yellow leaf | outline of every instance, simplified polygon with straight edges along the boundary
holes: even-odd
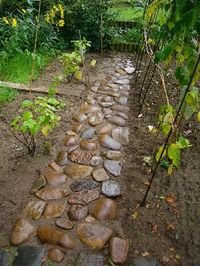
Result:
[[[136,210],[132,215],[132,216],[135,221],[136,219],[139,215],[139,214]]]
[[[93,67],[96,65],[96,60],[92,60],[90,63],[90,66]]]
[[[172,175],[173,171],[173,165],[171,165],[173,164],[169,165],[168,170],[168,175]]]
[[[47,137],[48,135],[48,127],[46,126],[41,129],[41,130],[44,136]]]
[[[76,79],[81,80],[82,78],[82,72],[81,71],[77,71],[75,74]]]
[[[197,117],[197,118],[200,123],[200,112],[198,112]]]

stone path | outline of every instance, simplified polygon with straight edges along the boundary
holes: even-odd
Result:
[[[79,262],[74,265],[89,266],[104,266],[106,260],[109,256],[115,264],[123,264],[126,260],[128,252],[128,242],[127,237],[119,234],[114,229],[118,214],[117,200],[123,192],[118,181],[120,178],[123,165],[124,147],[129,141],[129,131],[127,127],[127,123],[129,108],[127,107],[130,88],[130,80],[135,69],[130,59],[122,57],[106,58],[102,65],[104,78],[93,83],[85,101],[73,116],[71,128],[66,133],[62,150],[58,151],[57,157],[51,161],[41,176],[35,180],[30,190],[32,197],[13,226],[10,239],[12,245],[20,247],[12,265],[26,266],[30,265],[34,266],[41,265],[44,259],[48,258],[53,261],[61,264],[67,254],[74,254],[86,249],[88,255],[81,254]],[[4,266],[9,259],[9,254],[5,252],[0,254],[0,264]],[[34,243],[30,246],[29,242]]]

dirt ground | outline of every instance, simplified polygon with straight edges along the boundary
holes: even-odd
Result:
[[[132,80],[132,87],[129,99],[130,112],[129,117],[130,142],[126,149],[126,162],[123,167],[121,183],[123,187],[122,197],[119,203],[119,219],[125,234],[130,242],[130,247],[128,259],[124,266],[133,266],[134,257],[140,256],[153,257],[157,259],[159,265],[170,265],[190,266],[194,263],[200,263],[200,198],[199,194],[200,188],[200,162],[199,158],[200,152],[200,126],[193,122],[185,126],[185,131],[191,131],[188,137],[192,145],[188,151],[183,153],[182,166],[169,177],[165,169],[159,168],[148,198],[146,207],[136,208],[141,201],[147,188],[147,182],[151,176],[150,168],[143,160],[144,156],[149,155],[157,144],[157,140],[148,130],[148,125],[155,125],[158,106],[165,101],[163,93],[159,86],[154,86],[151,90],[142,113],[142,118],[137,118],[139,85],[142,79],[139,79],[136,85]],[[0,248],[7,245],[10,231],[18,215],[30,197],[28,192],[33,181],[45,167],[62,144],[65,132],[69,127],[72,115],[83,100],[79,98],[62,96],[61,99],[67,103],[67,108],[61,112],[61,122],[59,127],[49,136],[48,140],[52,146],[49,155],[44,145],[43,139],[33,159],[29,156],[24,148],[15,140],[10,132],[8,123],[15,115],[21,101],[29,96],[25,93],[20,93],[19,97],[13,102],[0,109],[0,141],[1,145],[0,168]],[[174,194],[176,207],[172,208],[165,200],[165,195]],[[57,71],[54,65],[42,73],[41,77],[52,77],[52,73]],[[170,100],[176,101],[177,91],[173,83],[169,91]],[[101,72],[97,77],[98,67],[93,74],[97,78],[101,79]],[[68,88],[76,88],[76,84],[71,83]]]

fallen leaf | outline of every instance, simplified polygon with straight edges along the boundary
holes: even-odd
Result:
[[[150,182],[146,180],[144,183],[144,185],[149,186],[150,184]]]
[[[174,225],[171,223],[167,223],[166,228],[167,231],[174,230],[176,229],[175,225]]]
[[[139,215],[139,214],[136,210],[132,215],[132,216],[135,221],[136,219]]]
[[[171,206],[174,207],[176,206],[176,202],[175,204],[176,199],[174,194],[171,193],[165,197],[166,202]]]
[[[176,256],[176,259],[180,260],[181,258],[182,257],[178,254],[176,254],[175,258]]]
[[[144,257],[149,256],[150,256],[150,253],[146,251],[140,254]]]

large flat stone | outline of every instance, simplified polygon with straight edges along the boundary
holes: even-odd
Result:
[[[74,179],[77,179],[87,177],[91,175],[92,174],[93,168],[90,166],[83,165],[77,164],[71,164],[65,168],[64,171],[68,176]]]
[[[99,141],[101,145],[105,148],[106,148],[114,150],[120,150],[121,146],[121,144],[117,141],[113,139],[113,138],[108,135],[102,135],[99,137]]]
[[[122,168],[122,163],[121,161],[109,160],[105,160],[104,162],[104,166],[107,171],[114,176],[120,176]]]
[[[65,197],[69,194],[68,189],[65,187],[58,187],[56,188],[48,186],[48,187],[43,188],[40,190],[36,192],[36,196],[41,199],[44,200],[57,200],[61,199]]]

